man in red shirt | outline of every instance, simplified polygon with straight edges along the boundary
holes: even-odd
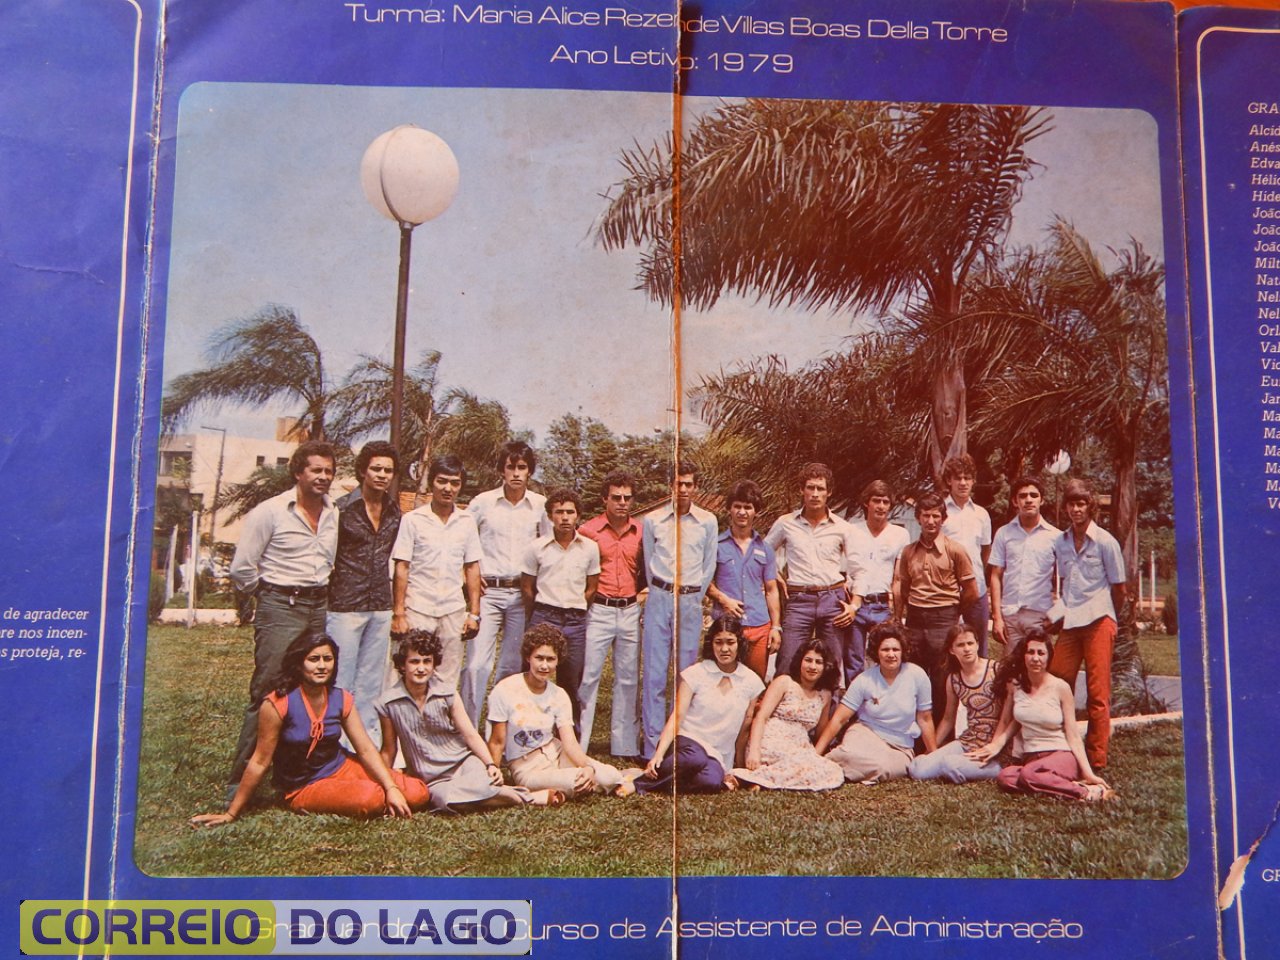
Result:
[[[642,555],[642,525],[631,517],[636,483],[631,475],[617,471],[604,478],[604,513],[582,524],[578,532],[598,543],[601,567],[598,588],[589,611],[584,670],[577,697],[582,704],[581,741],[585,750],[589,747],[599,685],[606,657],[612,647],[614,662],[613,706],[610,733],[610,750],[614,756],[635,762],[639,754],[639,728],[636,709],[639,677],[640,613],[646,591]]]

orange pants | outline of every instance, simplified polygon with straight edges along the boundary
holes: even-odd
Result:
[[[356,760],[349,758],[334,774],[309,784],[285,799],[289,809],[297,813],[330,813],[360,819],[368,819],[380,816],[387,810],[384,789],[371,779],[365,770]],[[391,776],[413,810],[425,809],[428,799],[428,788],[422,781],[405,775],[398,771],[392,771]]]
[[[741,661],[746,665],[763,680],[767,669],[769,653],[768,648],[771,627],[767,623],[761,626],[751,627],[743,626],[743,637],[747,644],[747,649]]]
[[[1110,730],[1111,670],[1113,649],[1117,631],[1116,621],[1109,617],[1103,617],[1084,627],[1063,630],[1054,651],[1050,672],[1066,681],[1074,693],[1076,679],[1082,662],[1086,672],[1086,711],[1089,726],[1083,742],[1090,765],[1097,771],[1107,766]]]

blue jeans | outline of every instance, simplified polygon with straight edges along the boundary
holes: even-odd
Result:
[[[866,639],[872,628],[890,618],[892,611],[888,602],[865,603],[860,606],[850,629],[849,639],[844,652],[844,686],[846,687],[864,670],[865,662]]]
[[[284,654],[294,640],[311,631],[322,633],[326,630],[327,597],[304,598],[300,597],[290,598],[275,592],[263,590],[257,596],[257,610],[254,623],[254,668],[249,686],[249,701],[242,723],[242,727],[235,749],[228,785],[238,784],[256,746],[259,708],[263,699],[272,691],[281,671]]]
[[[388,652],[390,633],[391,610],[377,611],[328,612],[326,630],[338,648],[337,686],[352,693],[363,724],[376,747],[381,745],[380,723],[374,709],[381,695],[389,658]]]
[[[635,780],[636,791],[642,793],[658,792],[665,793],[718,793],[725,789],[724,781],[725,771],[721,763],[709,755],[701,744],[690,738],[678,735],[658,768],[658,778],[652,779],[642,776]]]
[[[679,594],[677,606],[675,593],[654,585],[649,591],[643,615],[642,716],[645,756],[652,756],[667,718],[666,690],[673,649],[676,654],[678,672],[697,662],[702,621],[702,593]],[[676,623],[678,618],[678,637],[676,641]]]
[[[520,652],[525,626],[525,612],[520,588],[486,587],[480,603],[480,623],[478,633],[468,644],[467,663],[461,675],[459,689],[464,708],[474,725],[478,725],[482,706],[497,662],[496,681],[523,671]],[[501,652],[497,650],[501,631]]]
[[[777,656],[775,673],[779,675],[787,673],[792,659],[801,646],[814,636],[824,644],[829,662],[840,664],[844,662],[844,657],[841,631],[834,626],[833,621],[841,612],[841,603],[844,593],[841,588],[814,593],[792,592],[787,600],[782,621],[782,639]]]
[[[570,697],[575,735],[580,735],[582,705],[579,695],[585,660],[587,621],[587,611],[538,603],[534,607],[529,623],[530,628],[541,623],[547,623],[559,629],[567,641],[565,656],[559,660],[555,681]]]

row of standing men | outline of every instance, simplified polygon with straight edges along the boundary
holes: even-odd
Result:
[[[920,665],[941,685],[946,631],[963,616],[986,654],[988,624],[1006,644],[1062,615],[1063,630],[1053,671],[1073,685],[1082,661],[1087,672],[1089,728],[1085,747],[1094,768],[1105,768],[1109,730],[1110,660],[1125,579],[1119,544],[1093,521],[1094,497],[1086,482],[1070,480],[1063,498],[1072,526],[1061,532],[1039,514],[1044,492],[1037,478],[1020,478],[1010,487],[1016,515],[993,535],[989,513],[971,499],[976,469],[967,455],[947,461],[944,496],[929,493],[915,501],[919,540],[889,520],[895,497],[885,481],[870,482],[859,497],[863,518],[847,522],[827,507],[835,479],[825,464],[806,464],[797,477],[802,506],[779,517],[764,537],[753,526],[764,505],[758,485],[739,481],[724,495],[730,523],[722,533],[714,515],[696,504],[697,467],[683,462],[671,470],[671,500],[639,519],[632,517],[636,480],[622,472],[605,478],[603,513],[579,524],[584,508],[576,492],[559,488],[544,496],[529,488],[538,457],[530,445],[513,440],[498,451],[502,485],[476,495],[465,509],[456,502],[467,475],[461,461],[445,455],[430,463],[430,503],[402,515],[394,491],[401,461],[395,447],[379,440],[365,445],[356,458],[357,488],[334,503],[328,496],[337,464],[332,446],[319,441],[300,444],[289,462],[296,486],[256,507],[247,518],[230,570],[237,589],[256,595],[255,663],[244,722],[227,783],[237,784],[255,744],[257,712],[289,644],[304,632],[323,630],[340,647],[338,686],[351,690],[377,744],[375,705],[387,680],[389,635],[422,628],[438,635],[445,649],[441,672],[456,685],[471,722],[478,723],[489,681],[520,672],[520,639],[528,626],[544,622],[559,628],[569,643],[556,682],[570,694],[580,743],[589,744],[604,664],[612,652],[614,677],[609,751],[628,761],[652,755],[667,716],[666,689],[673,655],[680,671],[697,660],[705,596],[714,613],[741,619],[748,648],[744,661],[764,679],[771,653],[781,674],[800,645],[815,636],[843,668],[843,687],[862,671],[866,634],[894,615],[911,630]]]

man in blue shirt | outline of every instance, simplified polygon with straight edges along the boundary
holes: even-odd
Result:
[[[1073,689],[1082,660],[1086,673],[1088,729],[1085,738],[1085,750],[1091,767],[1098,772],[1106,767],[1110,730],[1111,668],[1119,612],[1125,602],[1127,590],[1122,550],[1117,540],[1093,521],[1096,503],[1090,484],[1076,478],[1066,484],[1063,500],[1071,526],[1056,540],[1055,555],[1061,582],[1061,599],[1065,609],[1062,630],[1049,671],[1065,680]]]
[[[754,528],[755,517],[764,504],[758,485],[749,480],[736,483],[726,495],[730,520],[729,526],[718,538],[716,572],[707,592],[714,604],[712,617],[730,616],[742,621],[744,639],[748,646],[741,660],[763,680],[765,676],[769,655],[777,652],[781,642],[781,618],[775,553]]]

